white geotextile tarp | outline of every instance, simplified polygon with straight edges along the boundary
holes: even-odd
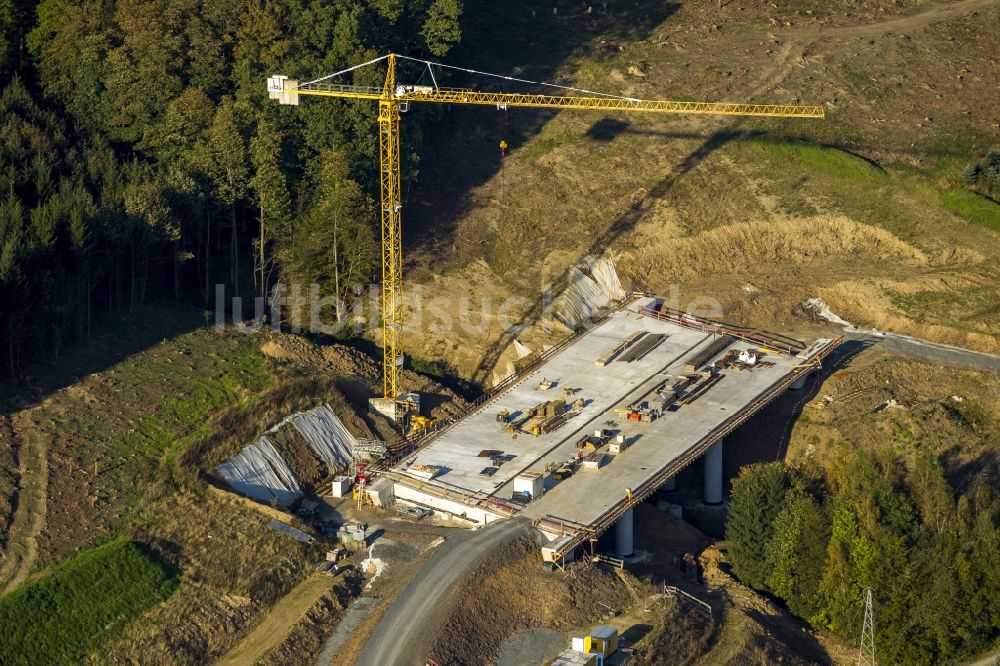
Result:
[[[300,433],[320,459],[326,463],[330,471],[334,472],[346,467],[351,463],[353,456],[353,449],[357,441],[331,409],[329,405],[323,405],[312,410],[295,415],[290,421],[291,425]]]
[[[492,386],[496,386],[516,374],[515,364],[508,360],[505,365],[505,373],[503,374],[496,368],[492,374]]]
[[[216,471],[235,491],[266,503],[285,507],[289,506],[303,494],[291,470],[265,434],[254,444],[246,446],[240,453],[217,466]],[[327,404],[311,410],[290,415],[266,432],[270,434],[288,426],[294,427],[302,436],[316,455],[325,462],[330,472],[336,472],[350,465],[357,441]]]
[[[286,507],[290,505],[301,496],[301,490],[291,470],[265,435],[257,443],[246,446],[240,453],[217,466],[216,471],[235,491],[266,503]]]
[[[596,258],[589,256],[584,258],[583,263],[591,275],[585,273],[577,267],[570,267],[568,274],[568,285],[558,304],[558,314],[560,319],[572,329],[596,315],[610,304],[623,298],[625,294],[612,260],[608,257]]]
[[[534,352],[530,348],[519,341],[519,340],[514,339],[514,348],[517,355],[519,359],[523,358],[529,355]]]
[[[581,323],[595,315],[611,301],[600,288],[596,282],[576,267],[570,267],[568,274],[568,285],[559,302],[558,313],[561,320],[570,328],[574,328]]]
[[[612,301],[618,301],[624,298],[626,294],[622,286],[613,261],[610,257],[604,257],[597,259],[588,256],[587,261],[590,268],[591,275],[599,287],[608,297]]]

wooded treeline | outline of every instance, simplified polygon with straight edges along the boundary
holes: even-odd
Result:
[[[961,480],[953,485],[932,453],[921,451],[907,464],[887,448],[853,453],[842,463],[824,471],[813,467],[789,467],[780,462],[746,467],[735,481],[726,533],[734,573],[744,582],[783,599],[793,613],[815,625],[826,627],[857,644],[862,630],[865,587],[874,589],[876,639],[879,663],[924,665],[952,663],[989,649],[1000,635],[1000,494],[981,464],[972,464],[956,476]]]
[[[378,254],[374,229],[377,143],[374,108],[369,103],[328,101],[285,108],[267,99],[265,81],[268,74],[319,75],[393,51],[431,57],[443,56],[460,38],[461,0],[64,0],[0,0],[0,72],[5,83],[0,100],[0,373],[14,377],[34,357],[57,354],[67,341],[87,336],[95,312],[132,309],[153,296],[167,296],[212,305],[217,282],[249,303],[279,278],[289,281],[320,284],[326,294],[344,295],[351,285],[371,280]],[[354,80],[361,85],[380,85],[382,73],[373,67]],[[413,162],[414,142],[403,148]]]

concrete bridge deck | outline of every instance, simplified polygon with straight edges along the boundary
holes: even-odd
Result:
[[[533,519],[551,538],[560,539],[554,524],[579,526],[573,533],[605,529],[635,501],[650,493],[809,370],[808,365],[834,347],[838,341],[822,340],[799,356],[765,350],[765,363],[744,371],[724,370],[702,395],[651,422],[621,420],[615,409],[653,398],[656,387],[670,385],[685,373],[684,364],[704,350],[717,336],[690,322],[649,316],[648,299],[639,299],[618,310],[415,454],[402,461],[393,472],[399,498],[454,512],[464,496],[471,507],[511,498],[514,478],[525,471],[545,473],[547,465],[566,462],[577,454],[576,442],[602,427],[625,437],[628,447],[618,455],[606,455],[601,469],[580,469],[562,482],[546,476],[546,493],[525,506],[519,513]],[[508,433],[495,417],[502,408],[516,418],[540,402],[564,398],[568,404],[582,397],[585,407],[554,432],[537,435]],[[638,360],[626,361],[627,353],[601,367],[594,363],[637,331],[667,336]],[[499,451],[507,460],[489,477],[481,472],[492,464],[482,451]],[[440,472],[430,481],[412,476],[414,465],[435,466]],[[760,344],[738,340],[712,358],[719,358],[729,350],[761,349]],[[467,514],[475,522],[486,522],[505,514],[479,510]],[[543,378],[554,382],[549,390],[538,389]],[[433,496],[445,494],[450,498],[445,504]]]

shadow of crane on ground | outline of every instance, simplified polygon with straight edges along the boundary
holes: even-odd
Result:
[[[581,256],[602,255],[617,238],[633,229],[642,217],[647,203],[664,197],[679,180],[695,168],[714,152],[731,141],[745,137],[747,133],[734,124],[710,134],[702,144],[689,154],[661,181],[642,198],[632,203],[627,210],[602,232],[596,234],[595,238],[588,248],[582,252]],[[550,303],[554,303],[564,292],[568,286],[569,271],[565,271],[555,283],[534,298],[530,306],[521,318],[522,325],[505,330],[494,343],[489,346],[472,374],[471,381],[483,386],[505,351],[523,330],[523,326],[538,324],[546,314]],[[676,138],[703,138],[703,135],[695,135],[664,133],[661,135]]]

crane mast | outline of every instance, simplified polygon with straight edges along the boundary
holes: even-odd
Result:
[[[383,341],[383,398],[395,399],[399,395],[403,361],[400,342],[403,315],[402,308],[402,258],[401,235],[402,229],[399,144],[400,103],[395,97],[395,56],[390,54],[385,82],[379,102],[380,190],[380,211],[382,242],[382,272],[381,295]]]
[[[514,108],[541,108],[627,112],[790,118],[824,118],[823,106],[813,106],[658,100],[647,100],[603,94],[555,95],[478,91],[465,89],[424,86],[399,84],[396,77],[397,54],[391,54],[337,73],[341,74],[386,59],[387,71],[382,88],[338,84],[324,82],[337,74],[301,84],[280,74],[268,78],[268,95],[283,104],[298,105],[300,95],[378,101],[382,285],[381,290],[383,349],[383,398],[394,400],[400,395],[403,360],[401,334],[403,317],[402,298],[402,268],[400,170],[399,141],[400,114],[412,103],[431,103],[494,106],[499,109]],[[437,64],[419,60],[429,67]]]

